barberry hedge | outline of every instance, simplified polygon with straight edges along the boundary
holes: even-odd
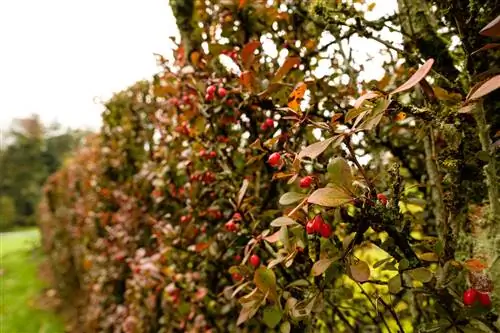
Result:
[[[499,58],[486,38],[498,36],[499,21],[489,3],[471,8],[469,20],[478,25],[463,33],[459,1],[400,3],[399,13],[375,20],[365,18],[375,5],[361,1],[314,2],[292,1],[222,1],[171,1],[183,38],[172,59],[158,57],[163,70],[149,82],[139,82],[106,102],[102,128],[70,162],[47,181],[40,213],[44,247],[49,255],[60,293],[69,306],[78,307],[78,328],[85,332],[498,332],[498,295],[493,287],[498,278],[499,230],[498,176],[495,131],[497,123],[499,72],[490,62]],[[385,75],[380,81],[363,81],[368,63],[358,64],[345,43],[354,37],[381,44]],[[402,46],[385,41],[378,33],[398,30],[403,36]],[[459,47],[448,48],[445,41],[459,38]],[[485,45],[480,61],[470,53]],[[414,20],[410,30],[400,19]],[[421,21],[419,14],[435,19]]]

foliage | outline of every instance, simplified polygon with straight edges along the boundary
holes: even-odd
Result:
[[[15,207],[14,202],[11,197],[5,196],[0,196],[0,230],[4,230],[9,228],[13,226],[14,225],[15,213]]]
[[[49,179],[41,209],[44,245],[51,257],[61,292],[70,299],[84,295],[79,318],[87,332],[237,332],[266,331],[295,332],[316,331],[463,332],[496,331],[498,299],[492,287],[498,276],[494,266],[498,226],[496,152],[491,143],[496,119],[490,111],[499,103],[494,99],[495,73],[489,73],[467,99],[472,72],[455,70],[466,62],[463,50],[427,48],[428,29],[438,35],[442,24],[446,26],[435,45],[457,34],[456,21],[444,19],[434,26],[425,20],[413,21],[414,37],[400,24],[403,14],[370,21],[363,15],[374,7],[361,1],[328,3],[314,2],[306,9],[303,1],[196,1],[194,6],[179,7],[177,12],[200,24],[189,26],[190,42],[176,49],[173,60],[158,58],[164,69],[150,82],[141,82],[118,94],[107,103],[100,134],[90,139],[69,164]],[[354,35],[380,42],[389,61],[383,66],[387,74],[379,81],[364,82],[361,77],[365,64],[358,64],[344,44]],[[377,34],[384,29],[399,30],[404,36],[404,49],[383,40]],[[483,300],[493,295],[493,305],[473,302],[480,293]],[[475,289],[464,304],[461,296],[469,288]],[[434,16],[443,8],[430,8],[422,1]],[[328,74],[318,72],[322,63]],[[269,46],[279,52],[265,52]]]
[[[0,153],[0,168],[1,172],[0,183],[0,195],[3,199],[2,204],[9,205],[14,202],[14,209],[13,216],[0,214],[0,230],[4,230],[15,225],[32,225],[36,224],[35,212],[40,198],[41,189],[48,176],[54,172],[61,166],[64,159],[69,153],[77,147],[85,133],[77,130],[69,130],[62,132],[60,126],[56,123],[49,126],[44,126],[36,115],[30,117],[13,121],[10,131],[5,137],[5,146],[2,141]],[[12,207],[6,206],[6,213]],[[11,218],[10,223],[4,219]]]

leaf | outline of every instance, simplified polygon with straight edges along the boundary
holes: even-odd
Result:
[[[281,216],[272,221],[270,225],[274,227],[278,227],[292,225],[298,225],[298,223],[292,219],[288,217],[284,216]]]
[[[286,288],[299,287],[306,287],[310,286],[310,282],[304,279],[300,279],[295,281],[294,281],[289,284],[288,284]]]
[[[439,258],[437,254],[433,252],[426,252],[428,253],[424,253],[420,255],[419,254],[419,259],[425,261],[431,262],[435,262],[439,261]]]
[[[240,9],[244,7],[245,7],[247,0],[239,0],[239,6],[238,8]]]
[[[289,96],[287,106],[295,112],[299,112],[300,110],[300,105],[301,101],[303,98],[307,89],[307,85],[303,82],[299,82],[295,88]]]
[[[500,43],[489,43],[485,45],[471,53],[471,55],[473,55],[479,52],[500,47]]]
[[[331,138],[318,142],[315,143],[308,146],[301,150],[298,156],[299,159],[306,157],[313,159],[315,158],[325,151],[329,146],[337,137],[331,137]]]
[[[371,12],[369,11],[371,11],[375,8],[376,4],[375,2],[371,3],[370,3],[367,8],[367,11]]]
[[[468,259],[470,260],[466,260],[464,264],[467,269],[474,272],[480,272],[487,268],[487,265],[486,265],[481,261],[477,259]]]
[[[388,288],[390,293],[396,294],[400,292],[402,288],[402,286],[401,275],[397,274],[388,281]]]
[[[382,96],[382,93],[378,92],[368,92],[361,96],[355,101],[354,106],[355,109],[359,108],[363,103],[364,101],[372,99],[378,97]]]
[[[268,267],[261,266],[255,271],[254,278],[254,282],[259,290],[263,293],[268,295],[272,301],[277,299],[276,286],[276,278],[273,270],[266,268]]]
[[[243,182],[242,186],[238,194],[237,203],[237,207],[240,207],[243,199],[247,190],[249,183],[250,182],[246,179],[244,179]]]
[[[377,101],[377,102],[369,116],[358,128],[358,129],[369,130],[378,125],[390,103],[390,101],[388,98],[384,98]],[[356,121],[354,125],[355,128],[357,126]]]
[[[255,58],[255,54],[254,53],[257,48],[261,46],[261,43],[258,41],[251,41],[244,46],[241,53],[241,57],[243,66],[245,69],[249,69],[253,62]]]
[[[485,82],[480,83],[474,86],[471,90],[470,96],[467,97],[466,100],[467,101],[478,99],[482,97],[499,88],[500,86],[500,74],[491,78]]]
[[[422,267],[421,267],[407,271],[410,276],[414,279],[418,281],[426,283],[432,280],[433,275],[431,271],[426,268]]]
[[[363,282],[367,281],[370,277],[370,268],[366,262],[360,260],[355,264],[354,264],[349,267],[350,271],[350,274],[353,279],[354,280],[358,282]]]
[[[366,112],[366,110],[362,108],[351,108],[347,113],[345,117],[345,121],[346,123],[350,123],[352,119],[356,118],[356,117],[365,112]]]
[[[283,322],[280,327],[280,333],[290,333],[291,331],[291,326],[290,322],[286,321],[287,322]]]
[[[352,173],[351,168],[345,159],[340,157],[336,157],[327,165],[328,177],[329,181],[335,184],[349,192],[352,192],[353,188],[352,184],[354,180]]]
[[[263,322],[271,329],[272,329],[278,325],[282,318],[283,314],[279,308],[275,307],[267,306],[263,311]]]
[[[273,233],[273,234],[266,237],[263,239],[270,243],[274,243],[278,241],[279,239],[280,234],[280,230],[276,231],[278,232]]]
[[[499,37],[500,35],[500,15],[499,15],[482,29],[480,30],[479,34],[483,35],[484,36],[495,37]]]
[[[350,194],[346,192],[342,189],[337,187],[326,187],[319,189],[315,190],[308,199],[309,203],[315,204],[326,207],[336,207],[349,202],[353,199]]]
[[[313,266],[311,270],[311,275],[316,276],[318,276],[324,273],[336,259],[321,259],[317,261],[316,261]]]
[[[425,78],[431,69],[434,62],[434,59],[430,58],[404,83],[389,94],[394,94],[402,92],[409,89],[413,87],[417,84],[423,79]]]
[[[387,262],[393,259],[392,257],[387,257],[387,258],[377,261],[373,266],[374,270],[375,269],[381,266]]]
[[[299,201],[305,198],[306,196],[305,194],[294,192],[287,192],[280,197],[279,202],[280,205],[289,205]]]
[[[250,319],[256,314],[259,308],[259,302],[255,302],[246,303],[244,304],[237,320],[237,326],[238,326]]]
[[[298,57],[288,57],[283,64],[278,70],[275,75],[272,81],[272,82],[276,82],[282,79],[294,66],[298,66],[300,63],[300,58]]]
[[[245,88],[250,91],[254,90],[253,89],[253,85],[254,77],[252,72],[250,71],[245,71],[240,74],[240,81],[244,88]]]

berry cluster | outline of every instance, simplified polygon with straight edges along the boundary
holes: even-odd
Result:
[[[490,297],[488,293],[483,293],[473,288],[470,288],[465,291],[463,295],[463,301],[466,306],[470,306],[474,305],[477,301],[483,306],[486,307],[490,307],[492,303]]]
[[[275,127],[274,124],[274,120],[272,118],[268,118],[260,125],[261,130],[265,131],[269,129],[271,129]]]
[[[210,85],[206,90],[205,100],[207,101],[211,101],[214,100],[216,91],[217,93],[217,94],[220,98],[224,98],[227,94],[227,90],[223,87],[219,87],[218,89],[215,85]]]
[[[306,230],[307,234],[318,234],[325,238],[329,238],[331,236],[332,232],[331,226],[327,223],[325,223],[321,215],[316,215],[314,218],[307,222],[306,226]]]
[[[235,232],[238,230],[239,226],[238,222],[240,222],[242,218],[240,213],[236,212],[237,213],[234,213],[232,217],[225,225],[226,230],[230,232]]]

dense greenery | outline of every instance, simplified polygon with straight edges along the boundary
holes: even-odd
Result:
[[[15,120],[10,130],[2,139],[0,150],[0,230],[4,230],[17,225],[36,225],[36,210],[40,197],[41,189],[48,176],[55,172],[62,164],[67,154],[76,149],[86,132],[71,130],[62,131],[61,127],[56,123],[50,126],[44,126],[36,115],[29,118]]]
[[[367,19],[375,4],[359,0],[343,1],[171,1],[183,39],[172,59],[159,57],[163,70],[149,82],[141,82],[114,96],[106,105],[101,132],[89,140],[72,161],[49,179],[41,209],[44,246],[51,258],[61,294],[78,309],[82,329],[87,332],[444,332],[499,332],[498,311],[499,247],[498,142],[493,143],[498,125],[498,54],[493,45],[473,54],[500,31],[493,1],[398,1],[399,12],[377,19]],[[355,40],[381,44],[384,76],[376,82],[362,79],[371,62],[357,58],[348,45]],[[400,44],[388,39],[392,31],[403,40]]]

